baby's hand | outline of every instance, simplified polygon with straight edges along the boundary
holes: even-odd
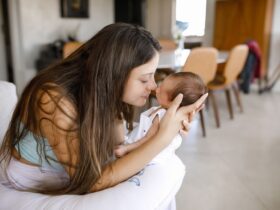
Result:
[[[128,145],[120,144],[121,145],[117,145],[114,150],[114,153],[117,158],[119,158],[125,155],[129,152],[128,149]]]
[[[159,117],[160,116],[156,115],[153,120],[152,123],[152,125],[149,129],[146,135],[145,136],[147,139],[153,136],[158,132],[159,128]]]

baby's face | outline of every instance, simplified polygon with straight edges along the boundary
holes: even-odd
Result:
[[[173,79],[169,76],[168,76],[160,83],[156,90],[156,97],[159,104],[160,105],[165,108],[167,108],[170,106],[171,100],[170,102],[169,97],[168,93],[173,89],[171,88],[174,87],[174,82],[176,81],[172,81],[175,79]]]

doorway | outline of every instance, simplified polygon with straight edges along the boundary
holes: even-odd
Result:
[[[144,17],[144,8],[145,0],[115,0],[115,22],[122,22],[136,24],[142,26],[146,25],[145,24]]]
[[[1,0],[0,3],[0,22],[1,26],[0,35],[0,80],[6,80],[14,83],[13,65],[12,60],[11,43],[10,34],[9,15],[8,0]]]

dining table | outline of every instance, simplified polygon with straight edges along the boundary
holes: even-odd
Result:
[[[157,68],[160,69],[166,69],[164,68],[174,69],[175,71],[179,71],[184,65],[187,59],[187,58],[191,51],[191,49],[177,49],[175,50],[170,50],[162,51],[160,52],[159,63]],[[225,63],[227,59],[228,55],[228,52],[226,51],[218,51],[217,64]]]

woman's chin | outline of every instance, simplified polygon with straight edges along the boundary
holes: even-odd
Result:
[[[134,103],[133,105],[137,107],[141,107],[145,105],[147,101],[147,99],[144,99],[140,101]]]

